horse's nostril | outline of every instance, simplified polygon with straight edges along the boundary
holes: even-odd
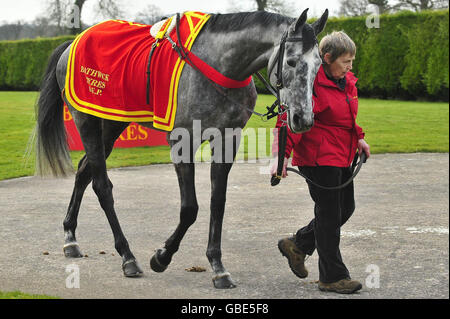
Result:
[[[294,114],[293,117],[293,119],[294,123],[299,124],[300,124],[301,120],[300,116],[298,114]]]

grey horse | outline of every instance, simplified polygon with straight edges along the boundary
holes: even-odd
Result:
[[[281,103],[287,107],[287,124],[293,132],[305,132],[313,126],[312,98],[314,78],[321,63],[316,36],[324,29],[328,16],[328,10],[311,25],[307,23],[307,9],[297,19],[266,12],[259,12],[228,14],[212,14],[200,33],[191,49],[197,56],[229,78],[241,81],[268,65],[270,81],[275,85],[276,78],[282,79],[283,85],[279,92]],[[225,207],[228,176],[239,145],[239,136],[224,134],[227,128],[244,128],[252,113],[257,97],[257,93],[253,81],[245,88],[216,90],[202,74],[187,65],[181,75],[178,92],[178,106],[173,131],[182,128],[186,130],[190,145],[188,156],[174,164],[179,183],[181,199],[180,219],[177,228],[151,259],[150,266],[156,272],[165,271],[187,230],[196,221],[198,206],[194,182],[195,174],[194,155],[200,143],[194,143],[193,137],[194,124],[201,120],[201,129],[215,128],[214,134],[203,139],[213,141],[221,138],[223,147],[231,144],[231,160],[219,159],[216,155],[211,162],[211,188],[209,241],[206,254],[214,273],[213,283],[216,288],[234,288],[235,284],[223,265],[221,258],[221,243],[222,225]],[[121,229],[114,207],[112,184],[107,174],[106,160],[112,151],[114,143],[129,123],[102,119],[78,111],[66,101],[81,137],[86,153],[79,163],[71,200],[63,223],[65,238],[64,252],[66,257],[82,257],[81,251],[77,243],[75,234],[80,204],[86,188],[90,182],[112,229],[116,249],[122,258],[122,267],[125,277],[141,276],[142,271],[129,247],[127,240]],[[64,176],[73,169],[69,154],[62,115],[64,98],[61,93],[65,85],[66,72],[71,42],[67,42],[56,48],[50,58],[37,105],[36,146],[36,170],[38,175]],[[173,159],[181,149],[175,147],[185,135],[169,134],[168,139]],[[280,44],[283,34],[288,38],[280,51]],[[224,158],[230,151],[223,149],[220,153]],[[151,128],[153,123],[140,123]],[[280,62],[280,68],[274,67]]]

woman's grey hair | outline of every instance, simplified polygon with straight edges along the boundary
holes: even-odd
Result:
[[[334,31],[330,34],[328,34],[320,41],[319,48],[320,54],[323,60],[324,55],[328,52],[331,56],[331,64],[338,58],[342,55],[349,53],[353,56],[356,54],[356,46],[352,39],[343,31]]]

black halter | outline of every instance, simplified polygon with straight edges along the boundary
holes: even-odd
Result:
[[[267,117],[267,121],[274,117],[287,111],[287,106],[281,106],[280,91],[284,86],[282,75],[284,54],[285,50],[285,46],[286,42],[302,42],[303,38],[301,37],[288,37],[288,29],[283,34],[283,35],[280,41],[278,55],[276,59],[272,64],[268,66],[267,73],[269,80],[268,82],[259,72],[255,73],[260,80],[265,86],[269,91],[270,93],[276,97],[276,101],[272,105],[271,107],[266,107],[268,111],[265,115],[257,113],[260,117]],[[270,76],[275,66],[276,64],[277,66],[276,74],[277,80],[275,89],[270,82]],[[278,108],[276,113],[275,108]]]
[[[285,48],[286,42],[303,42],[303,36],[293,37],[288,37],[289,29],[284,32],[282,37],[280,41],[278,53],[275,61],[274,61],[268,66],[267,73],[269,79],[269,83],[257,72],[256,74],[266,87],[277,99],[271,107],[267,107],[268,111],[264,116],[267,116],[267,119],[270,119],[275,116],[282,114],[288,110],[288,106],[284,105],[281,105],[280,90],[284,88],[283,75],[283,67]],[[275,89],[270,83],[270,77],[276,64],[277,67],[275,75],[276,77],[276,82]],[[314,42],[318,44],[317,38],[314,36]],[[274,112],[276,107],[278,107],[278,112]],[[312,93],[315,95],[315,92]]]
[[[301,37],[288,37],[288,30],[286,30],[283,35],[280,42],[278,54],[277,69],[276,73],[277,81],[276,86],[278,93],[284,86],[282,75],[283,68],[284,56],[286,42],[302,42],[303,38]],[[270,72],[269,75],[270,77]]]
[[[286,30],[283,35],[280,42],[278,54],[277,69],[275,74],[277,79],[276,86],[276,96],[277,100],[272,107],[276,105],[278,106],[278,114],[281,114],[287,111],[288,107],[281,104],[280,91],[284,86],[282,74],[283,68],[284,55],[286,42],[300,42],[304,39],[301,37],[288,37],[288,30]],[[276,185],[280,182],[284,163],[284,156],[286,144],[287,132],[287,128],[284,124],[280,129],[278,138],[279,140],[278,163],[276,176],[272,177],[271,181],[272,187]],[[270,80],[270,75],[272,71],[273,67],[268,70],[268,75]]]

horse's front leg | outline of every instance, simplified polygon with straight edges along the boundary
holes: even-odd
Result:
[[[230,275],[226,270],[222,263],[221,256],[222,258],[221,245],[222,227],[225,209],[228,176],[233,164],[240,142],[240,134],[236,135],[222,135],[222,139],[214,138],[211,143],[212,151],[211,176],[211,200],[210,207],[211,213],[208,245],[206,254],[208,259],[215,274],[213,281],[215,287],[221,289],[227,289],[236,287]],[[217,153],[216,150],[221,148],[222,152]]]
[[[221,243],[222,227],[225,208],[228,175],[233,163],[211,163],[211,199],[210,210],[211,208],[209,238],[207,252],[206,254],[213,270],[215,274],[213,281],[215,287],[221,289],[233,288],[236,287],[233,281],[232,281],[230,273],[228,273],[222,263]]]
[[[169,237],[165,243],[164,248],[158,249],[151,259],[150,264],[151,268],[156,272],[162,272],[167,268],[171,261],[173,255],[178,251],[180,243],[189,228],[196,220],[199,207],[198,206],[195,189],[195,165],[192,161],[191,163],[179,163],[174,165],[177,174],[180,190],[181,203],[180,216],[180,221],[174,233]]]

